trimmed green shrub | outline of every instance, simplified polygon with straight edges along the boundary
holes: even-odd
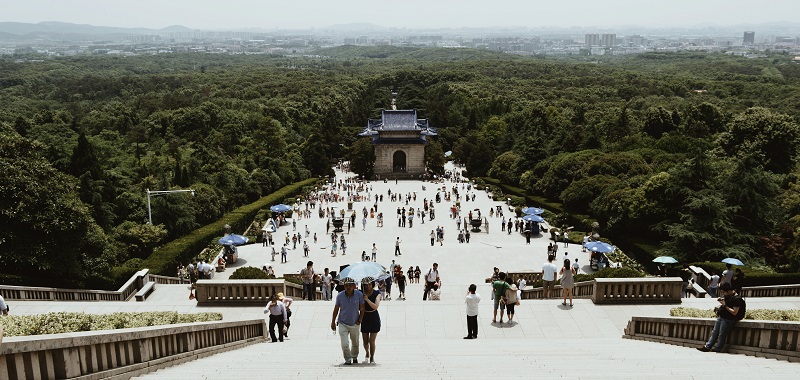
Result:
[[[253,220],[255,216],[260,210],[273,204],[281,203],[287,197],[297,193],[299,189],[317,183],[318,178],[311,178],[284,187],[267,196],[263,197],[255,202],[238,208],[226,214],[215,222],[199,228],[184,236],[174,240],[156,249],[152,255],[136,266],[130,260],[119,267],[112,269],[115,281],[118,285],[124,283],[133,272],[129,271],[134,268],[138,269],[149,268],[151,274],[174,275],[174,269],[178,262],[186,262],[192,259],[209,244],[212,240],[221,236],[226,224],[230,225],[233,231],[243,231]]]
[[[276,277],[273,275],[269,275],[265,273],[260,269],[255,267],[242,267],[233,272],[229,278],[232,279],[273,279]]]
[[[6,317],[0,318],[0,323],[3,327],[5,336],[24,336],[104,330],[154,326],[183,323],[214,321],[222,320],[222,313],[203,313],[181,314],[174,312],[145,312],[127,313],[97,314],[59,312],[35,315],[10,315]]]
[[[800,310],[793,309],[789,310],[761,309],[754,309],[750,310],[746,310],[745,319],[752,320],[788,321],[800,321]],[[706,318],[716,318],[713,309],[708,309],[688,308],[678,307],[670,310],[670,316],[677,317]]]

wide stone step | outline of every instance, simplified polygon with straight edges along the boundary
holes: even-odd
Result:
[[[259,344],[215,355],[155,372],[141,377],[154,379],[217,378],[277,378],[291,376],[303,378],[328,378],[342,376],[353,378],[382,377],[393,374],[423,379],[480,378],[488,377],[521,378],[646,378],[650,379],[671,378],[707,378],[716,376],[723,370],[727,378],[744,378],[780,376],[795,378],[800,367],[796,364],[768,359],[726,354],[701,353],[693,349],[653,343],[618,339],[486,339],[470,340],[434,339],[418,340],[410,339],[394,340],[384,339],[377,342],[376,364],[341,365],[343,361],[337,335],[318,341],[302,340]],[[361,346],[358,358],[363,360],[364,352]]]

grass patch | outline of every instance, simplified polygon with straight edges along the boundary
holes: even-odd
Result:
[[[800,310],[753,309],[751,310],[747,310],[744,319],[753,320],[786,321],[800,321]],[[709,309],[687,308],[679,307],[670,309],[670,316],[677,317],[708,318],[717,318],[713,310]]]

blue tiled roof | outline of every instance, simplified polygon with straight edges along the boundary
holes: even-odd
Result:
[[[369,119],[367,126],[359,135],[362,136],[373,136],[383,131],[419,131],[421,135],[434,136],[437,134],[434,128],[429,127],[427,119],[417,119],[417,114],[416,110],[383,110],[381,119]]]

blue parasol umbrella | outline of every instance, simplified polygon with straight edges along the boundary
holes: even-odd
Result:
[[[290,206],[283,204],[279,204],[277,205],[271,206],[270,209],[271,211],[280,213],[289,211],[291,208]]]
[[[535,207],[526,207],[521,210],[524,214],[534,215],[538,215],[543,213],[545,211],[541,208]]]
[[[390,276],[385,267],[377,263],[365,261],[352,264],[340,272],[337,279],[342,279],[346,277],[350,277],[359,282],[366,277],[372,277],[379,281],[387,278]]]
[[[722,260],[723,263],[735,265],[740,266],[744,266],[743,262],[738,259],[734,258],[727,258]]]
[[[218,242],[223,245],[241,245],[246,243],[250,240],[246,237],[241,235],[233,234],[229,234],[219,239]]]
[[[545,219],[538,215],[530,214],[522,217],[522,220],[527,221],[531,221],[539,223],[544,221]]]
[[[672,257],[668,256],[660,256],[652,260],[653,262],[666,264],[670,264],[679,263],[677,262],[679,261]]]
[[[613,252],[617,248],[607,243],[598,241],[594,241],[596,242],[591,242],[584,244],[586,248],[594,252],[607,253]]]

